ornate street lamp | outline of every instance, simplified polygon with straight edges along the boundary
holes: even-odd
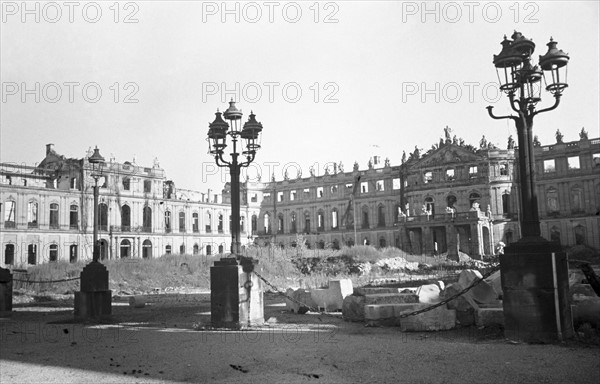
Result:
[[[233,257],[223,258],[215,262],[210,272],[211,292],[211,322],[213,326],[238,328],[242,326],[249,326],[263,323],[264,316],[262,284],[256,273],[257,260],[241,256],[240,229],[240,168],[249,166],[253,161],[260,146],[260,138],[262,130],[262,124],[256,121],[255,116],[251,111],[248,121],[242,125],[242,111],[237,109],[232,99],[228,109],[222,114],[217,110],[215,120],[209,124],[208,138],[209,146],[209,153],[214,156],[216,163],[219,167],[229,167],[231,179],[231,227],[232,237],[231,252]],[[224,157],[225,151],[229,146],[230,150],[231,161],[227,161]],[[244,157],[244,161],[239,161],[240,155]],[[222,115],[230,122],[223,121]],[[229,136],[231,143],[226,142]],[[244,289],[240,290],[243,285]]]
[[[231,179],[232,236],[231,253],[237,257],[241,255],[240,228],[240,168],[249,166],[253,161],[257,151],[260,147],[260,138],[263,127],[261,123],[256,121],[255,116],[251,111],[248,121],[244,123],[242,128],[241,120],[243,115],[241,111],[235,106],[235,102],[231,100],[228,108],[223,114],[217,110],[215,120],[209,124],[208,138],[209,146],[209,153],[214,156],[216,163],[219,167],[229,167]],[[228,146],[227,139],[228,135],[231,139],[231,161],[224,160],[224,152]],[[245,161],[239,162],[239,155],[245,156]],[[223,120],[222,116],[224,116],[228,123]]]
[[[94,211],[93,238],[93,262],[97,262],[99,260],[100,252],[98,240],[98,228],[99,224],[98,203],[98,197],[99,193],[98,188],[98,180],[102,175],[102,170],[104,166],[105,162],[104,157],[100,155],[98,148],[96,147],[93,154],[89,157],[88,161],[91,165],[92,169],[91,177],[94,179],[93,196]]]
[[[570,57],[562,51],[556,48],[557,43],[551,38],[547,45],[549,49],[547,53],[539,58],[540,68],[530,62],[536,45],[520,33],[515,31],[510,40],[505,37],[501,43],[502,47],[500,54],[494,55],[493,62],[497,70],[501,90],[507,94],[510,106],[517,115],[503,116],[495,116],[492,111],[492,105],[487,107],[489,115],[495,119],[512,119],[516,124],[518,139],[521,204],[521,230],[523,238],[531,238],[540,237],[540,227],[536,192],[534,185],[534,161],[532,128],[534,115],[553,110],[558,107],[563,90],[568,86],[566,82],[566,68]],[[553,106],[544,109],[536,110],[536,104],[541,101],[542,78],[546,84],[546,90],[553,94],[555,101]]]
[[[556,47],[557,43],[551,37],[546,55],[539,56],[539,67],[531,62],[535,44],[516,30],[509,40],[504,36],[501,52],[492,59],[498,75],[501,90],[507,94],[511,109],[516,113],[508,116],[494,116],[491,105],[486,108],[493,119],[513,119],[516,125],[518,140],[521,239],[505,248],[504,254],[500,255],[500,264],[503,295],[503,305],[506,337],[529,342],[550,342],[571,337],[573,332],[569,302],[568,267],[566,254],[557,244],[551,243],[541,237],[535,181],[535,170],[532,126],[534,116],[558,108],[562,93],[567,86],[566,69],[570,57]],[[552,106],[537,110],[537,105],[542,99],[542,82],[546,84],[545,90],[551,93],[555,99]]]

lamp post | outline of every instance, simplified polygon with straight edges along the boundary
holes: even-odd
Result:
[[[101,171],[105,161],[104,157],[100,155],[98,148],[96,147],[93,154],[89,158],[88,160],[92,167],[92,171],[91,175],[94,180],[93,195],[93,203],[94,205],[93,210],[94,214],[93,231],[93,262],[98,262],[100,254],[98,239],[99,214],[98,211],[98,197],[99,193],[98,186],[98,181],[101,176]]]
[[[539,58],[539,67],[532,64],[531,59],[535,46],[532,40],[526,38],[520,33],[515,31],[510,40],[504,37],[500,54],[494,56],[493,62],[497,70],[501,90],[507,94],[511,108],[517,114],[508,116],[495,116],[492,111],[492,105],[487,107],[489,115],[495,119],[511,119],[515,122],[518,138],[521,209],[522,214],[520,220],[522,238],[532,241],[540,238],[540,225],[535,184],[533,137],[532,130],[534,117],[541,113],[553,110],[558,107],[563,90],[568,86],[566,72],[569,56],[557,48],[557,42],[551,38],[548,44],[548,52]],[[546,90],[553,94],[555,100],[553,105],[547,108],[536,110],[537,104],[541,101],[542,79],[546,82]]]
[[[109,274],[107,269],[103,264],[98,262],[100,254],[98,239],[98,180],[101,176],[102,169],[104,165],[104,159],[100,154],[98,148],[96,147],[93,154],[88,159],[92,169],[91,177],[94,179],[93,196],[93,210],[94,214],[93,223],[93,258],[92,262],[85,266],[80,275],[80,291],[75,292],[74,305],[74,316],[77,321],[99,320],[110,318],[112,311],[112,293],[109,287]]]
[[[257,151],[260,147],[260,138],[263,125],[255,120],[255,115],[251,112],[247,122],[241,125],[242,111],[236,108],[234,100],[229,102],[229,107],[223,114],[217,110],[215,120],[209,124],[208,138],[209,144],[209,153],[214,156],[216,163],[219,167],[228,167],[230,171],[231,181],[232,236],[231,253],[237,257],[241,255],[240,228],[240,171],[242,167],[248,167],[254,160]],[[227,139],[228,135],[231,139],[231,160],[227,161],[224,157],[224,152],[228,146]],[[245,157],[244,161],[239,161],[240,155]],[[228,123],[223,120],[222,115],[230,122]]]
[[[231,252],[234,257],[224,258],[215,262],[210,272],[211,284],[211,324],[216,327],[238,328],[244,326],[262,324],[264,320],[263,295],[261,281],[254,272],[257,260],[241,256],[240,227],[240,168],[249,166],[253,161],[260,146],[260,137],[263,125],[255,120],[255,116],[251,111],[248,121],[242,125],[241,120],[243,115],[232,100],[229,104],[229,108],[222,114],[217,110],[215,120],[209,124],[208,138],[209,144],[209,153],[214,156],[216,163],[219,167],[229,167],[231,179],[231,230],[232,234]],[[225,151],[230,148],[230,162],[224,158]],[[222,115],[230,122],[223,121]],[[240,155],[246,159],[240,161]],[[231,143],[226,143],[229,136]]]
[[[515,122],[518,138],[520,217],[521,239],[505,248],[504,254],[500,255],[500,262],[505,334],[507,338],[530,342],[545,342],[560,341],[573,335],[568,289],[568,265],[566,255],[558,245],[550,242],[541,237],[538,203],[535,185],[535,165],[533,139],[533,120],[536,115],[558,108],[563,90],[568,87],[566,73],[569,56],[557,47],[557,43],[551,37],[546,55],[539,56],[539,66],[532,63],[532,57],[535,47],[534,42],[515,30],[510,40],[504,37],[501,52],[492,59],[496,68],[501,90],[507,94],[513,114],[506,116],[495,116],[490,105],[486,108],[493,119],[510,119]],[[542,83],[545,83],[545,90],[553,95],[554,103],[550,107],[538,109],[537,105],[542,99]]]

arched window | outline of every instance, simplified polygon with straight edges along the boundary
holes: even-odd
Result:
[[[560,230],[555,226],[553,226],[550,231],[550,240],[560,245],[561,242],[560,237]]]
[[[171,233],[172,229],[171,224],[171,212],[169,211],[165,211],[164,215],[165,225],[165,232],[167,233]]]
[[[280,234],[284,233],[284,217],[282,213],[279,213],[278,216],[278,226],[277,233]]]
[[[586,240],[585,229],[585,227],[581,225],[577,225],[574,229],[575,239],[576,245],[584,245]]]
[[[578,213],[583,212],[583,193],[582,189],[578,186],[574,186],[571,190],[571,208],[573,213]]]
[[[145,206],[143,209],[143,232],[152,232],[152,210],[149,206]]]
[[[181,254],[185,254],[185,245],[182,243],[179,248],[179,253]]]
[[[212,255],[212,246],[210,245],[206,245],[206,255]]]
[[[222,244],[221,243],[218,247],[218,252],[219,254],[223,254],[224,252],[224,245]]]
[[[369,220],[369,210],[367,206],[363,206],[362,209],[362,227],[363,229],[367,229],[370,227]]]
[[[475,192],[469,195],[469,205],[472,209],[473,208],[475,203],[477,203],[476,207],[477,206],[478,207],[481,202],[481,196],[479,193]]]
[[[152,188],[152,181],[150,180],[144,180],[144,192],[146,193],[150,193]]]
[[[311,230],[311,226],[310,213],[307,211],[305,211],[304,214],[304,232],[307,234],[309,234]]]
[[[170,245],[166,245],[165,249],[165,253],[167,254],[171,254],[172,252],[172,246]]]
[[[150,240],[147,239],[143,241],[142,246],[142,256],[144,259],[148,259],[152,257],[152,244]]]
[[[240,232],[246,232],[245,225],[245,217],[246,216],[242,215],[240,217]]]
[[[98,207],[99,217],[98,224],[99,222],[99,230],[103,231],[107,231],[108,229],[108,208],[107,204],[103,203],[100,203]]]
[[[77,244],[73,244],[69,246],[69,259],[70,263],[73,263],[77,262],[78,256],[78,246]]]
[[[378,227],[384,227],[386,226],[385,219],[385,206],[382,204],[381,203],[378,207]]]
[[[400,204],[396,204],[394,208],[394,223],[398,223],[400,220],[401,206]]]
[[[331,214],[331,218],[332,222],[331,226],[334,230],[338,228],[339,224],[339,221],[338,212],[336,208],[333,208]]]
[[[457,200],[456,196],[452,195],[448,195],[446,199],[447,201],[447,207],[455,209],[456,208],[455,205],[457,201]]]
[[[49,249],[49,260],[50,262],[54,262],[58,260],[58,245],[56,244],[50,244]]]
[[[125,177],[122,181],[123,186],[123,190],[128,191],[130,190],[130,178]]]
[[[198,233],[199,231],[199,216],[197,212],[193,212],[192,215],[192,229],[194,233]]]
[[[49,226],[52,229],[58,229],[59,227],[59,205],[56,203],[51,203],[50,205]]]
[[[210,212],[208,210],[206,213],[205,232],[207,233],[211,233],[212,231],[212,226],[211,228],[212,222],[212,216]]]
[[[4,224],[5,228],[15,228],[16,220],[15,221],[16,213],[16,202],[11,200],[9,200],[5,202]]]
[[[387,245],[386,239],[382,237],[379,240],[379,247],[381,248],[385,248]]]
[[[71,229],[78,229],[78,206],[74,204],[73,204],[71,205],[70,206],[69,225],[70,230]]]
[[[321,210],[320,209],[317,213],[317,231],[323,231],[324,229],[324,212]]]
[[[435,215],[435,208],[434,199],[431,197],[427,197],[424,202],[425,208],[429,215]]]
[[[223,233],[223,214],[219,213],[218,218],[218,233]]]
[[[179,211],[179,232],[181,233],[185,233],[186,229],[186,221],[185,212],[181,211],[180,213]]]
[[[9,265],[13,265],[14,263],[15,245],[10,243],[5,245],[4,254],[4,264]]]
[[[28,204],[28,210],[27,214],[28,222],[28,228],[37,228],[38,226],[38,206],[37,202],[31,200]]]
[[[131,255],[131,242],[127,239],[123,239],[120,244],[120,257],[123,258],[130,257]]]
[[[271,227],[270,216],[269,212],[268,212],[263,215],[263,221],[264,221],[263,225],[263,229],[264,233],[269,234],[271,233]]]
[[[100,241],[99,239],[100,249],[100,259],[103,260],[107,259],[109,255],[108,250],[108,243],[106,239],[101,239]]]
[[[35,265],[37,262],[37,244],[34,244],[32,243],[28,245],[28,264],[33,265]]]
[[[257,230],[258,226],[257,216],[256,215],[252,215],[251,220],[251,228],[252,234],[255,234]]]
[[[199,253],[199,246],[197,243],[193,245],[193,254],[196,255]]]
[[[506,215],[510,214],[510,194],[508,193],[504,193],[502,196],[502,204],[503,214]]]
[[[558,193],[556,189],[554,188],[549,188],[546,192],[546,201],[547,209],[549,213],[558,213],[559,211],[559,206]]]
[[[131,230],[131,211],[129,206],[124,204],[121,208],[121,231],[124,232],[130,232]]]
[[[292,212],[290,218],[290,226],[291,224],[290,233],[292,233],[292,234],[297,232],[297,220],[296,213],[294,212]]]

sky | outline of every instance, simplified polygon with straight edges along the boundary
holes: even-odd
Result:
[[[3,87],[0,108],[0,162],[34,165],[45,157],[45,144],[53,143],[58,154],[81,159],[95,145],[107,160],[128,161],[147,167],[157,161],[177,187],[202,191],[220,190],[229,170],[217,168],[208,152],[207,131],[217,109],[225,110],[233,97],[246,118],[252,110],[263,125],[262,145],[248,174],[253,181],[259,171],[263,180],[282,179],[286,167],[293,178],[297,168],[307,177],[311,165],[319,175],[327,163],[341,163],[347,172],[355,161],[365,170],[370,156],[388,157],[392,165],[399,164],[403,151],[412,152],[416,146],[426,150],[439,140],[446,125],[467,143],[476,145],[482,137],[504,149],[509,135],[517,135],[511,120],[492,120],[484,107],[493,104],[496,115],[510,114],[508,99],[497,90],[497,76],[491,58],[500,52],[502,38],[517,29],[536,43],[535,60],[545,53],[551,36],[570,57],[567,87],[557,110],[535,116],[534,131],[544,145],[555,143],[555,130],[560,129],[566,141],[577,140],[582,126],[594,137],[599,137],[600,31],[599,3],[595,1],[490,2],[298,1],[248,2],[152,1],[40,2],[2,1],[2,21],[0,25],[0,79]],[[550,106],[555,99],[545,91],[540,106]]]

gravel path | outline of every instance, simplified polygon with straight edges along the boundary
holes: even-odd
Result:
[[[269,325],[253,331],[196,331],[193,324],[210,320],[208,295],[162,295],[150,298],[151,304],[138,310],[116,301],[113,308],[114,320],[110,324],[96,325],[73,324],[72,319],[72,302],[49,302],[43,306],[31,304],[19,306],[11,316],[0,320],[0,383],[160,383],[196,382],[227,383],[558,383],[600,383],[600,348],[573,342],[561,345],[541,345],[511,344],[503,339],[499,330],[470,328],[438,333],[402,333],[396,328],[368,328],[359,323],[349,323],[335,317],[315,314],[297,315],[283,312],[282,299],[266,296],[266,318],[272,319]]]

